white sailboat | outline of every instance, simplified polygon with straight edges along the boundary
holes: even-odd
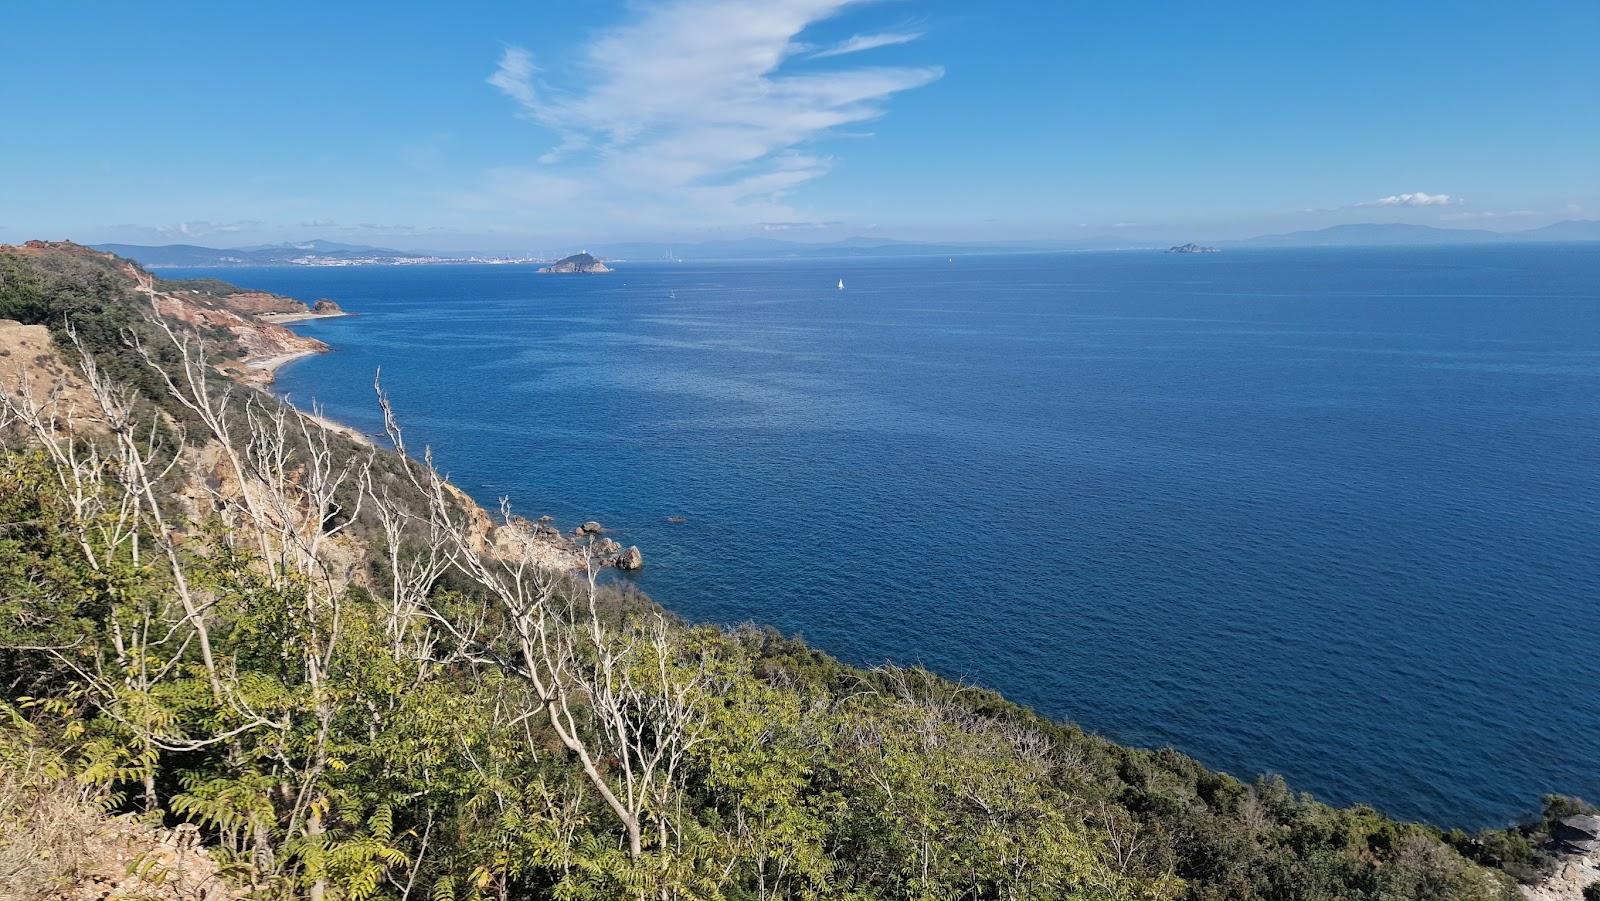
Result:
[[[845,286],[841,277],[837,284],[837,290],[843,291]]]

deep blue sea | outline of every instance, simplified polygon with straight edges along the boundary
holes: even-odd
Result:
[[[1243,778],[1270,770],[1334,803],[1368,802],[1393,815],[1464,827],[1503,823],[1535,808],[1544,792],[1600,793],[1600,251],[1596,246],[1096,254],[702,264],[622,263],[608,276],[543,276],[524,266],[194,270],[309,300],[328,296],[360,315],[299,326],[336,349],[282,370],[279,389],[367,431],[381,427],[370,385],[378,367],[414,442],[433,444],[442,467],[475,496],[571,524],[593,517],[646,554],[639,587],[692,620],[770,623],[854,663],[923,663],[1131,744],[1175,747]]]

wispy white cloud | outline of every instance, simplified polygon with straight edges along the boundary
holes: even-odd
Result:
[[[763,231],[770,232],[813,231],[844,225],[841,221],[834,220],[830,221],[771,222],[758,223],[758,227]]]
[[[915,31],[902,31],[867,34],[857,34],[836,44],[811,53],[809,57],[813,59],[828,58],[914,42],[923,36],[925,32]]]
[[[808,218],[789,208],[785,199],[795,188],[828,172],[832,161],[809,146],[843,127],[880,118],[893,95],[932,83],[943,75],[941,67],[851,67],[790,73],[784,64],[807,51],[799,36],[813,24],[839,15],[860,0],[665,0],[637,9],[631,19],[597,34],[581,51],[573,82],[546,83],[532,53],[518,46],[506,48],[488,82],[517,104],[518,114],[550,130],[555,144],[519,177],[499,169],[469,204],[492,203],[497,189],[512,188],[503,199],[513,204],[557,187],[570,199],[582,197],[585,214],[597,218],[610,204],[636,222],[651,214],[672,221],[711,223],[793,221]],[[875,46],[915,39],[913,35],[860,35],[861,51],[873,40],[893,37]]]
[[[1385,196],[1361,206],[1396,207],[1447,206],[1453,202],[1451,195],[1443,194],[1429,194],[1421,192]]]
[[[259,220],[250,219],[225,222],[216,222],[204,220],[195,220],[145,227],[151,232],[160,237],[171,239],[192,239],[235,234],[252,230],[264,224]]]
[[[539,102],[532,84],[536,71],[531,53],[526,48],[511,46],[503,51],[496,71],[486,81],[529,110],[537,108]]]

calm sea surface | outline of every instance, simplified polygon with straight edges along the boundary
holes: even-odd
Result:
[[[1600,253],[1594,246],[1027,256],[707,264],[620,264],[611,276],[547,276],[522,266],[194,271],[309,299],[329,296],[359,315],[300,326],[336,349],[283,370],[279,388],[367,431],[381,428],[370,386],[378,367],[415,444],[432,443],[445,470],[485,503],[507,494],[524,514],[600,520],[647,556],[639,586],[694,620],[770,623],[855,663],[924,663],[1131,744],[1171,745],[1241,777],[1270,770],[1334,803],[1368,802],[1399,816],[1468,827],[1511,820],[1549,791],[1600,794]]]

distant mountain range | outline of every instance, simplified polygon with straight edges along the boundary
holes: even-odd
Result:
[[[1466,244],[1586,242],[1600,241],[1600,220],[1567,220],[1539,228],[1510,232],[1497,232],[1484,229],[1449,229],[1423,225],[1397,224],[1353,224],[1333,226],[1323,229],[1257,237],[1241,241],[1217,242],[1223,246],[1255,247],[1409,246]]]
[[[599,246],[594,252],[603,259],[634,261],[867,257],[1035,252],[1070,252],[1167,249],[1172,242],[1111,235],[1072,240],[1009,242],[912,242],[858,236],[830,243],[810,243],[761,238],[679,244],[635,242]],[[517,262],[522,260],[484,254],[470,255],[406,251],[315,240],[290,244],[223,249],[181,244],[158,246],[103,244],[94,247],[135,260],[148,267],[218,267],[248,265],[316,265],[417,264],[457,262]],[[1207,245],[1223,248],[1481,245],[1497,243],[1600,242],[1600,220],[1570,220],[1523,231],[1499,232],[1482,229],[1451,229],[1409,224],[1352,224],[1230,241],[1209,241]]]

